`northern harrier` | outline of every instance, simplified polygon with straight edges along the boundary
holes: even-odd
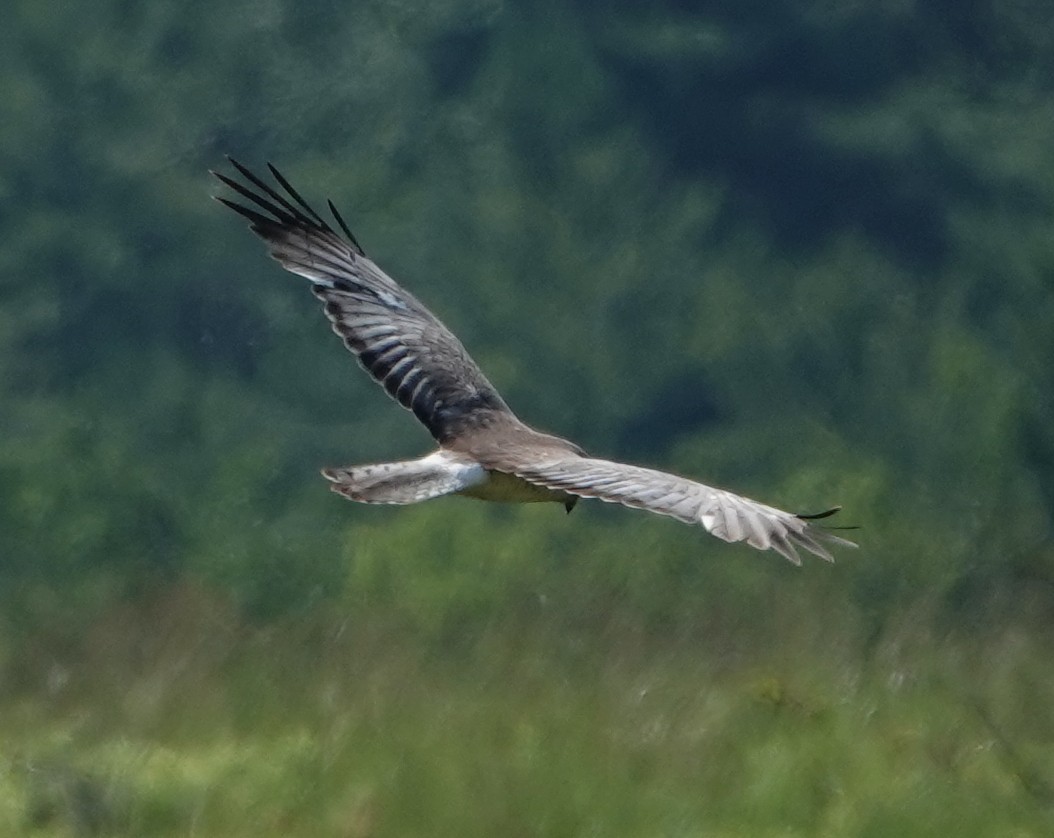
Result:
[[[355,502],[405,505],[452,493],[491,501],[524,502],[555,501],[571,510],[579,498],[596,498],[702,525],[710,534],[729,542],[745,541],[756,549],[774,549],[791,561],[800,564],[796,546],[831,561],[822,541],[848,547],[857,545],[807,522],[835,513],[838,508],[816,515],[791,514],[732,493],[660,471],[589,457],[580,447],[564,439],[533,430],[518,419],[452,333],[429,310],[369,259],[331,202],[329,209],[346,238],[342,237],[308,205],[273,166],[268,166],[284,195],[232,158],[231,162],[248,185],[214,172],[217,178],[256,207],[251,208],[220,197],[216,199],[248,219],[251,230],[266,242],[270,253],[286,270],[308,278],[334,330],[368,373],[422,422],[440,446],[433,454],[412,461],[323,469],[332,490]]]

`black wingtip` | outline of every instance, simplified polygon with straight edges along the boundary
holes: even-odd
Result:
[[[331,200],[327,199],[328,206],[331,213],[348,239],[353,245],[361,256],[365,256],[365,252],[356,238],[349,228]]]
[[[309,230],[313,229],[336,236],[329,224],[312,208],[274,165],[268,161],[267,167],[279,188],[285,191],[288,199],[231,155],[225,154],[225,158],[235,170],[247,183],[242,183],[227,175],[209,168],[209,173],[227,187],[274,218],[242,205],[217,196],[211,196],[248,219],[254,232],[261,234],[271,226],[278,225],[293,229],[299,228]],[[363,249],[330,201],[329,208],[346,236],[351,254],[365,256]]]
[[[842,507],[840,506],[836,506],[821,512],[815,513],[798,513],[794,516],[802,520],[818,520],[830,517],[841,511]]]
[[[310,217],[322,229],[328,232],[330,229],[328,225],[302,197],[298,192],[272,163],[268,162],[266,165],[271,174],[277,182]]]

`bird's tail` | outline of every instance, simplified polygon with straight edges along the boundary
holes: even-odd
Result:
[[[321,474],[332,483],[331,490],[351,500],[364,503],[401,505],[414,503],[463,490],[486,480],[486,473],[479,464],[454,461],[442,451],[417,460],[347,467],[325,468]]]

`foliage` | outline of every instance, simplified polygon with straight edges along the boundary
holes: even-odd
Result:
[[[363,459],[418,451],[390,405],[352,372],[299,287],[265,266],[256,243],[205,199],[204,168],[221,165],[220,151],[278,160],[307,193],[341,198],[371,251],[449,320],[528,418],[580,439],[590,448],[666,465],[802,507],[849,501],[849,516],[865,526],[872,589],[945,586],[972,569],[1032,550],[1049,529],[1050,465],[1049,362],[1051,243],[1044,224],[1054,190],[1049,147],[1035,129],[1049,112],[1050,64],[1027,10],[977,6],[954,27],[927,9],[785,4],[706,13],[519,6],[471,0],[422,15],[399,3],[293,12],[280,4],[108,9],[89,24],[23,3],[21,36],[4,55],[6,97],[24,116],[7,124],[3,192],[20,210],[6,213],[3,343],[3,588],[10,607],[26,607],[58,578],[119,591],[146,575],[206,571],[267,614],[339,590],[341,573],[317,558],[345,521],[369,528],[369,515],[323,501],[308,469],[332,458]],[[983,24],[1002,34],[998,49],[969,36]]]
[[[815,625],[802,620],[802,599],[772,601],[767,614],[781,628],[761,642],[742,643],[740,615],[710,616],[706,641],[647,634],[612,622],[600,633],[538,620],[461,631],[456,649],[421,648],[418,631],[391,619],[386,607],[349,617],[295,620],[257,629],[239,622],[234,609],[190,586],[115,614],[93,626],[77,649],[39,649],[21,662],[25,693],[7,696],[0,734],[6,765],[0,776],[0,824],[11,834],[205,835],[685,835],[1045,835],[1052,826],[1050,777],[1042,775],[1052,727],[1034,717],[1054,679],[1045,639],[1025,634],[1034,600],[1024,596],[996,633],[929,633],[924,613],[902,613],[867,658],[858,653],[862,637],[849,609],[828,609],[824,660],[817,659]],[[31,684],[42,676],[50,682],[43,692]]]

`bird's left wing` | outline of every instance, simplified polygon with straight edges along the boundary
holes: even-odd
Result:
[[[773,549],[796,564],[800,564],[799,547],[829,561],[833,558],[821,542],[848,547],[857,547],[855,543],[810,524],[808,520],[832,514],[836,510],[811,516],[792,514],[735,494],[661,471],[593,458],[569,456],[533,461],[529,455],[513,457],[500,467],[528,482],[581,497],[594,498],[672,517],[685,523],[702,525],[711,534],[728,542],[744,541],[760,550]]]
[[[456,435],[464,425],[486,421],[487,414],[510,412],[506,404],[466,351],[462,344],[428,309],[369,259],[333,206],[328,207],[347,238],[341,237],[309,206],[272,165],[270,170],[285,196],[236,161],[230,161],[247,183],[242,183],[217,172],[211,173],[255,207],[246,206],[221,197],[216,199],[248,219],[252,230],[266,242],[270,253],[286,270],[310,279],[315,295],[322,301],[333,328],[363,367],[401,404],[412,412],[441,443]]]

